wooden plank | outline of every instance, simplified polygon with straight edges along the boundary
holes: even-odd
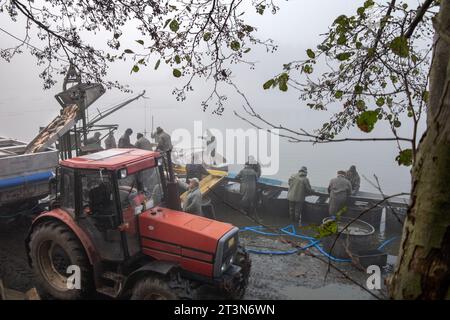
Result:
[[[203,196],[209,193],[210,189],[214,188],[214,187],[224,179],[224,176],[221,176],[209,175],[200,181],[199,187],[201,192]],[[188,195],[188,191],[185,191],[180,197],[182,201],[183,203]]]
[[[25,293],[23,293],[19,291],[6,288],[3,284],[2,280],[0,278],[0,300],[41,300],[36,288],[33,288],[29,290]]]
[[[33,289],[28,290],[25,294],[27,298],[27,300],[41,300],[41,299],[38,293],[36,288],[31,288]]]
[[[48,147],[55,142],[75,125],[77,119],[78,109],[78,105],[71,105],[63,108],[63,113],[50,122],[48,126],[41,131],[39,133],[27,146],[25,153],[34,153],[39,152],[44,150]]]
[[[226,177],[228,174],[229,173],[225,171],[215,170],[211,170],[207,169],[208,173],[211,175],[223,177]],[[180,175],[186,175],[186,170],[185,166],[180,166],[178,165],[174,167],[175,174],[176,173]]]

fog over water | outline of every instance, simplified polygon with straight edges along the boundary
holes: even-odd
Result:
[[[279,3],[281,11],[274,17],[270,14],[260,17],[251,10],[247,14],[249,23],[259,27],[258,33],[261,38],[272,38],[280,47],[273,55],[255,47],[248,58],[258,62],[255,70],[250,70],[248,66],[233,66],[233,79],[246,95],[257,112],[276,124],[282,124],[293,129],[300,128],[311,130],[318,128],[328,119],[329,113],[309,110],[293,90],[283,93],[277,90],[267,91],[262,90],[262,84],[281,70],[283,63],[306,56],[304,51],[320,42],[320,36],[339,14],[354,12],[363,1],[352,1],[320,0],[314,1],[299,0]],[[234,116],[233,111],[242,112],[243,100],[227,87],[222,88],[229,96],[224,114],[220,116],[212,114],[212,109],[202,112],[201,101],[210,94],[211,84],[202,79],[194,82],[194,90],[184,102],[177,102],[171,91],[176,87],[180,87],[185,79],[174,79],[169,68],[162,65],[157,71],[153,71],[153,64],[136,74],[130,75],[132,65],[131,61],[111,66],[109,78],[129,84],[136,94],[146,89],[148,99],[137,101],[105,119],[101,124],[119,124],[119,131],[116,135],[116,140],[130,126],[135,132],[151,130],[151,117],[154,117],[155,126],[162,126],[168,133],[183,127],[193,133],[194,121],[202,121],[203,129],[214,128],[221,130],[242,128],[249,129],[250,125]],[[356,165],[360,174],[369,177],[378,176],[386,193],[410,192],[410,169],[398,166],[395,160],[398,150],[395,142],[351,142],[316,145],[291,143],[280,138],[279,156],[280,166],[278,171],[273,177],[286,179],[302,166],[307,166],[311,185],[326,186],[338,169],[347,169],[351,165]],[[42,82],[38,75],[40,68],[33,57],[25,54],[15,57],[10,64],[0,59],[0,135],[28,141],[32,139],[40,126],[44,126],[59,113],[59,105],[54,98],[55,94],[61,91],[63,75],[59,77],[60,82],[50,90],[42,90]],[[122,101],[132,95],[111,89],[90,108],[91,113]],[[0,20],[0,26],[19,36],[23,36],[24,30],[18,25]],[[371,136],[378,137],[390,137],[390,131],[385,125],[379,125]],[[355,127],[341,135],[352,137],[367,137]],[[15,45],[17,41],[0,32],[1,44]],[[140,37],[131,26],[128,34],[131,43]],[[375,191],[362,177],[361,190]],[[400,130],[400,135],[407,136],[411,128],[406,125]],[[339,106],[333,106],[329,112],[336,111]]]

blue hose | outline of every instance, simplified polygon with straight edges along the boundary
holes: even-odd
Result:
[[[297,253],[301,250],[305,250],[312,247],[316,248],[320,253],[327,257],[331,260],[335,262],[351,262],[351,259],[342,259],[334,257],[329,254],[319,245],[320,241],[312,237],[304,235],[298,233],[293,225],[289,225],[279,230],[285,234],[305,240],[310,242],[305,246],[291,250],[284,251],[272,250],[265,250],[247,249],[246,251],[256,254],[269,255],[289,255]],[[248,227],[240,228],[240,232],[244,232],[249,231],[259,234],[269,236],[279,236],[284,235],[279,233],[274,233],[262,231],[265,228],[262,226],[252,226]]]
[[[307,236],[297,233],[294,226],[292,224],[281,229],[282,232],[291,236],[292,236],[306,240],[310,240],[311,241],[316,240],[315,238]],[[286,230],[288,229],[291,229],[291,231]]]
[[[15,187],[29,183],[37,182],[46,181],[53,176],[53,172],[51,171],[47,171],[45,172],[41,172],[27,175],[12,177],[10,178],[0,179],[0,189],[5,188],[10,188]]]
[[[246,249],[247,252],[256,254],[267,255],[289,255],[297,253],[300,250],[296,249],[287,251],[267,251],[251,249]]]
[[[317,244],[313,246],[318,250],[318,251],[331,260],[335,262],[350,262],[353,260],[349,259],[343,259],[337,258],[327,253],[320,245]]]
[[[396,236],[394,237],[389,239],[383,242],[377,249],[378,250],[382,250],[385,246],[389,244],[400,237]]]
[[[256,254],[271,255],[288,255],[297,253],[301,250],[305,250],[312,247],[316,248],[320,253],[331,260],[335,262],[351,262],[351,259],[343,259],[335,257],[326,252],[320,245],[320,240],[298,233],[293,225],[289,225],[279,229],[282,233],[265,232],[263,226],[252,226],[241,228],[239,232],[243,232],[250,231],[259,234],[267,236],[280,236],[284,234],[305,240],[307,240],[310,242],[306,246],[298,248],[291,250],[284,251],[270,250],[265,250],[247,249],[248,252]],[[396,236],[385,241],[376,249],[381,250],[386,246],[398,238],[400,238]]]

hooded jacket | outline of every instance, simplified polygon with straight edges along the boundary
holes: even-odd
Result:
[[[304,201],[307,196],[313,193],[309,180],[306,173],[301,171],[290,177],[288,184],[289,184],[288,196],[287,197],[289,201],[296,202],[300,202]]]

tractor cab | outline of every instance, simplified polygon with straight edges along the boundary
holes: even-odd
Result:
[[[137,220],[140,213],[163,204],[166,200],[166,179],[164,165],[159,153],[135,149],[111,149],[101,152],[62,161],[58,172],[59,180],[59,207],[72,216],[93,241],[102,260],[115,261],[121,261],[140,252],[140,243]]]

